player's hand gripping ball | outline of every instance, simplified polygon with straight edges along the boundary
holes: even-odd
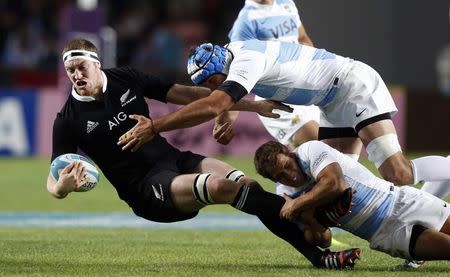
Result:
[[[87,158],[83,156],[78,154],[69,153],[61,155],[54,159],[52,163],[51,162],[50,172],[53,178],[58,181],[61,172],[64,168],[70,164],[75,161],[80,161],[84,167],[86,172],[85,179],[86,179],[85,183],[76,189],[75,191],[79,192],[83,192],[88,191],[94,188],[97,184],[99,180],[99,173],[93,162]]]

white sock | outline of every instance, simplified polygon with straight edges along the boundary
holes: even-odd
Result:
[[[443,181],[450,180],[450,158],[439,156],[427,156],[411,160],[413,170],[414,180],[414,184],[423,181]]]
[[[442,199],[446,197],[450,192],[450,181],[436,181],[434,182],[425,182],[421,190],[429,193],[437,197]]]

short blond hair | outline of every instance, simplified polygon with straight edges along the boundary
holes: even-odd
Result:
[[[94,52],[99,55],[97,47],[90,41],[82,38],[75,38],[77,39],[73,39],[66,44],[62,52],[62,54],[63,54],[68,51],[75,50],[84,50]]]

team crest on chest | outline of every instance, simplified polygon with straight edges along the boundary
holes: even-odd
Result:
[[[132,96],[130,94],[130,89],[128,89],[120,98],[120,102],[122,107],[126,106],[126,105],[135,100],[136,100],[136,95]]]

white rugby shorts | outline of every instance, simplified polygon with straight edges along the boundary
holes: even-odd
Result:
[[[412,259],[409,252],[409,246],[413,225],[421,225],[429,229],[439,231],[447,220],[450,214],[450,204],[428,193],[409,186],[404,186],[397,189],[394,200],[394,204],[390,214],[375,233],[370,240],[370,248],[381,251],[395,257],[399,257],[407,259]]]
[[[280,110],[273,110],[281,116],[277,119],[264,117],[257,114],[260,120],[266,129],[272,137],[281,143],[285,145],[292,143],[293,137],[296,132],[305,124],[310,121],[315,121],[319,124],[320,116],[320,109],[316,106],[289,105],[294,109],[292,113],[285,112]],[[255,96],[255,101],[265,100],[263,97]]]
[[[389,91],[379,74],[371,67],[359,61],[354,61],[346,74],[342,72],[337,85],[338,89],[335,99],[329,104],[321,108],[322,112],[320,120],[320,127],[342,128],[349,127],[355,128],[358,123],[372,117],[386,113],[395,114],[397,109]]]

